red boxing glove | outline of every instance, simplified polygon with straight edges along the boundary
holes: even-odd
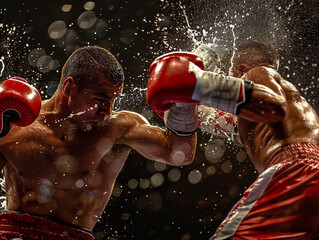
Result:
[[[188,136],[192,134],[196,131],[198,124],[198,113],[195,104],[200,103],[191,99],[196,82],[192,81],[197,79],[193,73],[193,80],[189,75],[188,68],[189,64],[192,64],[200,69],[204,69],[204,65],[201,59],[196,54],[185,52],[171,52],[173,53],[166,54],[159,57],[154,61],[150,67],[150,78],[148,83],[147,98],[148,103],[152,109],[156,111],[159,116],[163,117],[168,129],[172,131],[175,134],[181,136]],[[185,87],[190,89],[185,92]]]
[[[159,57],[150,65],[150,75],[147,88],[147,101],[150,107],[157,112],[163,112],[171,108],[176,103],[195,104],[199,104],[199,101],[193,100],[192,97],[196,84],[196,77],[194,73],[190,71],[190,65],[198,66],[196,67],[201,70],[204,70],[204,65],[201,59],[195,54],[187,52],[172,52]]]
[[[151,108],[158,112],[162,112],[168,109],[175,103],[194,104],[198,104],[207,106],[238,115],[243,104],[249,102],[254,85],[252,81],[245,80],[225,75],[221,73],[217,73],[203,70],[203,62],[192,53],[173,53],[167,54],[158,58],[151,66],[147,94],[147,101]]]
[[[26,126],[34,122],[38,115],[40,111],[41,105],[41,97],[37,89],[32,86],[24,79],[18,77],[14,77],[4,81],[0,85],[0,139],[4,137],[9,131],[12,123],[18,126]]]

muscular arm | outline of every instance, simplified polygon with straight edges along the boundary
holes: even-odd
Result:
[[[190,164],[193,160],[195,155],[197,137],[196,133],[190,136],[184,137],[177,136],[167,129],[165,130],[155,126],[151,126],[146,119],[135,113],[127,113],[130,115],[125,124],[126,128],[127,128],[125,132],[118,141],[118,142],[129,146],[148,159],[158,161],[177,166]]]
[[[270,68],[258,67],[253,69],[248,72],[241,78],[252,81],[255,83],[250,102],[242,106],[239,116],[248,120],[255,122],[276,122],[281,121],[284,117],[286,113],[287,105],[285,94],[280,85],[278,84],[277,79],[280,78],[279,74],[274,70]]]

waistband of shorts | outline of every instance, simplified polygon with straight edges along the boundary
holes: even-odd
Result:
[[[292,143],[281,147],[274,151],[271,155],[266,163],[265,169],[266,167],[266,169],[278,163],[285,163],[292,162],[296,160],[300,160],[304,159],[307,162],[311,162],[318,165],[317,167],[319,168],[319,146],[318,144],[306,143]]]
[[[78,231],[83,232],[92,236],[93,238],[93,231],[90,230],[82,227],[71,224],[59,219],[53,217],[47,216],[37,215],[11,210],[0,211],[0,219],[6,218],[9,219],[19,220],[20,217],[23,217],[23,220],[27,222],[30,220],[29,222],[34,222],[34,221],[43,223],[44,225],[45,220],[56,224],[62,226]]]

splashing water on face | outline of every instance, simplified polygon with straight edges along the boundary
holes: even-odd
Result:
[[[78,112],[76,113],[72,113],[68,116],[64,118],[60,119],[56,119],[55,122],[55,124],[57,124],[63,121],[65,121],[69,119],[71,119],[75,116],[79,116],[85,114],[88,110],[89,112],[89,108],[87,111]]]
[[[114,106],[113,110],[116,111],[131,110],[137,112],[141,112],[147,108],[147,106],[145,102],[147,88],[138,88],[136,87],[131,90],[127,92],[123,93],[120,94],[115,100]],[[68,116],[64,118],[55,120],[55,124],[62,123],[60,122],[64,121],[74,118],[72,117],[83,115],[97,107],[99,106],[97,104],[92,107],[88,108],[87,110],[78,112],[76,113],[72,113]]]

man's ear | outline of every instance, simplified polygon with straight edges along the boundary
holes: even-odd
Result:
[[[73,78],[72,77],[68,77],[68,78],[64,80],[62,87],[62,94],[69,95],[70,95],[70,94],[75,87],[75,83]]]
[[[242,76],[251,69],[249,67],[247,64],[241,64],[238,66],[239,72],[240,70],[241,76]]]

